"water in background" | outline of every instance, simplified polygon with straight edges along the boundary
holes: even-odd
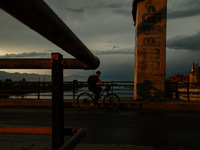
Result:
[[[9,99],[50,99],[52,98],[51,93],[52,92],[41,92],[41,94],[40,92],[38,96],[38,93],[28,93],[24,95],[15,95],[9,96]],[[111,92],[116,93],[120,98],[124,97],[131,98],[133,97],[133,89],[130,87],[115,87],[115,89],[111,90]],[[64,91],[64,99],[71,99],[75,98],[76,99],[79,94],[84,92],[91,93],[91,94],[93,93],[89,91],[87,87],[82,87],[84,88],[75,89],[77,90],[73,92],[73,90],[68,91]]]

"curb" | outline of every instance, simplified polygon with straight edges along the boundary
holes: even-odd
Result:
[[[172,102],[174,103],[170,102],[150,102],[146,103],[132,104],[127,104],[126,108],[127,107],[129,109],[147,110],[156,110],[173,111],[189,111],[200,112],[200,104],[196,104],[192,103],[193,104],[187,103],[178,103]]]
[[[0,103],[0,107],[52,107],[52,103],[48,100],[1,100]]]
[[[196,102],[132,102],[134,101],[128,102],[126,100],[126,103],[121,103],[118,109],[125,110],[156,110],[175,111],[189,111],[200,112],[200,103]],[[51,101],[47,100],[0,100],[0,107],[36,107],[51,108],[52,106],[52,105]],[[76,102],[71,100],[72,101],[67,101],[65,100],[64,104],[64,108],[78,108]],[[103,108],[103,106],[100,107]]]

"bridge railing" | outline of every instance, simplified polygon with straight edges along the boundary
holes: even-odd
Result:
[[[166,97],[169,98],[176,100],[191,101],[200,101],[200,83],[190,83],[186,82],[188,83],[178,82],[179,83],[175,82],[166,82]]]
[[[0,81],[0,99],[35,99],[42,100],[47,99],[51,100],[52,96],[52,82],[40,82],[42,81],[34,82],[27,82],[19,81],[21,82],[7,81]],[[166,84],[165,97],[173,100],[194,101],[200,101],[200,83],[182,83],[166,82]],[[86,81],[79,81],[75,80],[70,82],[65,81],[63,85],[64,87],[64,95],[63,95],[65,100],[71,100],[76,99],[79,94],[83,92],[91,92],[88,90],[88,86]],[[107,83],[111,85],[111,92],[116,93],[122,100],[123,98],[132,100],[133,98],[134,82],[132,81],[107,81],[109,82]]]
[[[35,82],[24,82],[4,81],[0,81],[0,98],[3,99],[39,99],[43,100],[44,99],[49,99],[49,101],[52,97],[52,92],[51,87],[52,89],[52,83],[50,82],[39,82],[41,81]],[[70,100],[75,99],[76,99],[79,94],[83,92],[89,92],[87,82],[85,81],[77,82],[79,81],[75,80],[71,82],[64,82],[63,87],[64,91],[64,95],[63,95],[65,100],[70,99]],[[116,93],[121,98],[127,98],[132,99],[133,97],[133,87],[134,82],[132,81],[108,81],[107,83],[112,86],[111,87],[111,92]]]

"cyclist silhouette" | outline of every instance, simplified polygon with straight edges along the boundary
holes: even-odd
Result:
[[[99,98],[99,96],[102,90],[102,88],[98,85],[96,84],[98,83],[105,86],[106,87],[107,85],[102,82],[99,78],[99,77],[101,73],[102,72],[98,71],[97,70],[96,75],[90,75],[88,78],[88,89],[94,93],[95,95],[94,100],[94,104],[97,104],[97,102]]]

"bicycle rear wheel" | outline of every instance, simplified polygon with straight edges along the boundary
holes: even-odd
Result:
[[[109,94],[108,94],[104,97],[103,102],[104,109],[105,108],[107,109],[118,108],[120,104],[120,99],[117,94],[111,93]]]
[[[92,94],[86,93],[81,93],[77,98],[77,103],[78,107],[85,110],[90,108],[91,104],[93,103],[93,99],[91,95]]]

